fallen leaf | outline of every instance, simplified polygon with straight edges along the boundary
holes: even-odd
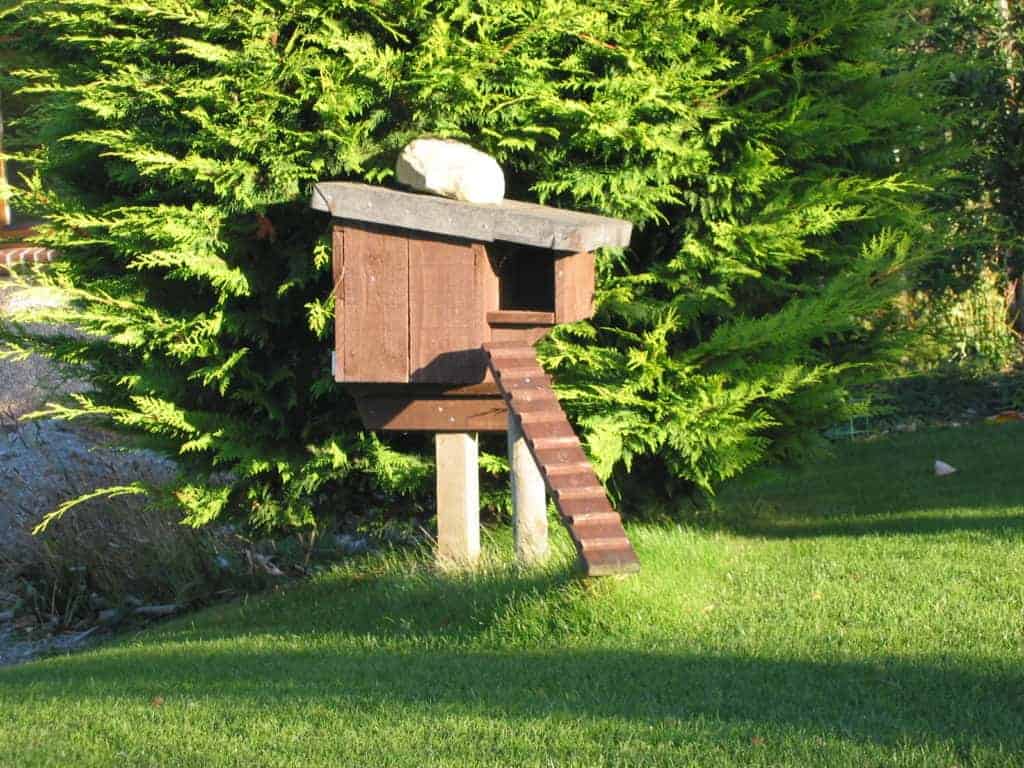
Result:
[[[1007,410],[986,418],[986,421],[990,423],[1000,424],[1024,421],[1024,412],[1013,410]]]

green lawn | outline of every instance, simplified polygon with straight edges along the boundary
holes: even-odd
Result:
[[[1024,428],[979,426],[842,446],[836,460],[797,471],[764,471],[722,492],[722,514],[701,528],[630,528],[644,567],[641,576],[582,583],[567,576],[564,533],[560,559],[542,574],[520,574],[504,562],[508,534],[495,533],[488,549],[494,561],[475,578],[442,578],[417,556],[376,558],[247,604],[217,608],[89,653],[0,670],[0,763],[6,766],[460,766],[929,766],[1022,766],[1024,756]],[[960,474],[938,480],[930,472],[935,457],[961,468]]]

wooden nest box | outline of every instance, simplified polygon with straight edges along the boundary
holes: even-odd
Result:
[[[507,419],[505,405],[488,367],[483,345],[492,342],[523,342],[531,346],[558,323],[570,323],[592,317],[595,282],[594,250],[603,246],[628,246],[631,230],[630,222],[514,201],[483,205],[353,183],[333,182],[316,185],[312,206],[334,216],[333,259],[336,306],[334,377],[353,392],[365,427],[377,430],[452,432],[505,431]]]
[[[437,432],[438,558],[443,563],[473,564],[479,555],[479,501],[476,432],[508,432],[517,557],[524,563],[538,562],[547,554],[547,494],[553,499],[576,547],[587,576],[635,572],[640,567],[623,527],[532,348],[554,325],[591,318],[595,285],[595,249],[629,245],[630,222],[513,201],[482,205],[352,183],[332,182],[316,185],[311,206],[333,216],[333,266],[335,305],[334,377],[354,395],[364,426],[376,430]]]

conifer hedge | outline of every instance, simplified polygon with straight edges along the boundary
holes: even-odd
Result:
[[[914,50],[924,31],[914,3],[900,0],[594,0],[122,0],[22,0],[5,4],[0,23],[25,66],[3,72],[0,88],[30,97],[32,105],[8,130],[8,148],[35,168],[16,203],[47,218],[42,240],[67,254],[52,276],[76,297],[63,316],[84,334],[42,338],[8,325],[3,332],[12,352],[34,348],[86,371],[94,391],[48,411],[59,418],[99,418],[180,459],[183,475],[172,496],[192,525],[233,514],[263,525],[314,525],[326,514],[347,514],[373,488],[412,493],[428,485],[432,460],[423,443],[362,432],[349,399],[330,379],[331,291],[326,218],[307,209],[312,183],[328,178],[389,184],[395,155],[408,140],[426,134],[460,138],[498,157],[510,179],[510,196],[631,218],[640,228],[630,251],[602,253],[597,318],[559,330],[542,350],[600,471],[636,506],[641,485],[662,499],[676,488],[708,488],[768,455],[799,453],[817,445],[818,430],[857,409],[845,387],[900,352],[900,338],[887,326],[888,308],[916,264],[940,250],[927,195],[955,190],[953,169],[966,150],[946,134],[958,119],[945,102],[946,59]]]

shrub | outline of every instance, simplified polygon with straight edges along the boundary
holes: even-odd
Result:
[[[928,371],[954,368],[970,375],[983,375],[1010,371],[1022,362],[1022,341],[1008,309],[1012,302],[1013,286],[1007,286],[1001,275],[986,267],[975,279],[974,283],[959,291],[948,287],[942,291],[920,292],[908,298],[908,323],[918,328],[921,341],[914,348],[908,361],[911,370]]]
[[[30,345],[66,363],[85,366],[95,391],[48,410],[52,416],[105,420],[178,459],[183,471],[173,497],[193,525],[233,513],[265,525],[315,525],[319,514],[351,515],[367,492],[407,493],[423,488],[431,466],[419,437],[380,438],[360,430],[349,398],[330,381],[327,358],[331,311],[326,221],[306,208],[312,182],[333,177],[388,183],[395,154],[411,138],[427,133],[464,139],[497,156],[510,176],[510,195],[628,217],[641,228],[630,251],[602,254],[598,317],[558,331],[542,351],[604,477],[657,477],[655,485],[709,488],[768,454],[800,454],[815,444],[816,429],[849,413],[846,383],[868,367],[899,356],[900,338],[888,333],[889,307],[916,263],[937,250],[933,216],[922,205],[925,183],[949,188],[965,146],[944,136],[958,115],[941,118],[949,63],[943,55],[917,56],[913,46],[927,30],[911,13],[915,3],[872,0],[781,2],[506,0],[398,0],[391,2],[131,0],[113,5],[97,0],[22,0],[0,14],[27,66],[7,74],[1,86],[37,99],[12,128],[12,144],[36,168],[18,202],[48,219],[42,239],[68,255],[52,276],[78,300],[64,318],[85,331],[85,338],[42,339],[7,328],[14,352]]]
[[[928,270],[902,302],[908,325],[920,331],[919,341],[910,351],[905,368],[912,375],[944,368],[946,376],[959,372],[973,377],[1003,371],[1022,363],[1020,342],[1013,325],[1023,329],[1015,288],[1020,285],[1024,230],[1020,206],[1021,130],[1020,30],[1014,3],[980,3],[973,0],[953,0],[927,7],[925,31],[919,47],[924,54],[955,53],[958,66],[948,74],[951,112],[969,118],[948,120],[948,136],[971,148],[956,163],[960,173],[955,187],[934,189],[928,202],[939,212],[939,230],[945,233],[942,262],[937,269]]]

